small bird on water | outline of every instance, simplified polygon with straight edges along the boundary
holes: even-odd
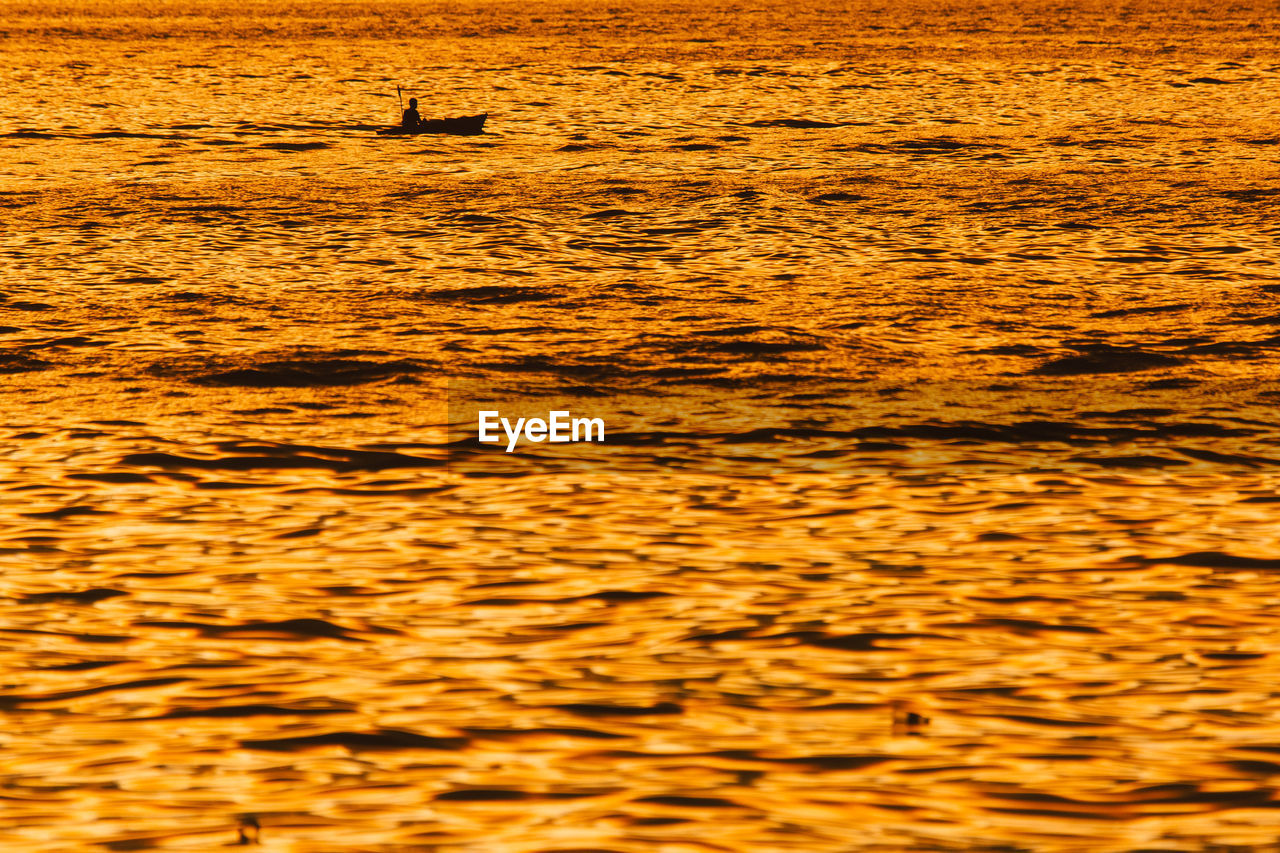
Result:
[[[930,723],[930,719],[914,709],[912,704],[904,701],[895,701],[891,703],[892,713],[892,727],[894,735],[922,735],[921,730]]]
[[[239,834],[237,845],[245,846],[250,845],[257,845],[259,842],[260,827],[255,815],[247,815],[242,817],[238,828]]]

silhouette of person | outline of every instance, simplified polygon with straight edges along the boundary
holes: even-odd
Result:
[[[409,108],[403,112],[401,127],[408,130],[416,130],[422,121],[417,109],[417,98],[411,98],[409,102]]]

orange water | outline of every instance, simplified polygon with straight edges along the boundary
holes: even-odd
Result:
[[[1280,542],[1280,378],[1280,123],[1280,15],[1271,4],[747,3],[728,8],[647,3],[34,3],[0,0],[0,664],[0,848],[19,851],[208,850],[236,843],[238,822],[254,814],[266,851],[343,851],[1018,851],[1261,850],[1280,839]],[[609,410],[624,433],[610,452],[451,457],[445,425],[471,397],[492,391]],[[396,84],[430,117],[489,112],[485,136],[380,138],[372,130],[397,118]]]

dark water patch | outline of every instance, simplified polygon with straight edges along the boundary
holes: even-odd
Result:
[[[130,138],[145,139],[179,139],[186,138],[182,135],[155,133],[132,132],[120,131],[104,131],[85,134],[83,138],[94,139]]]
[[[0,374],[12,374],[39,371],[53,367],[52,363],[35,357],[23,351],[5,350],[0,350]]]
[[[941,624],[937,627],[956,628],[995,628],[1009,631],[1016,634],[1032,636],[1047,632],[1056,632],[1086,634],[1106,634],[1103,630],[1088,626],[1059,624],[1027,619],[995,618],[986,618],[964,622]],[[1063,598],[1056,601],[1065,601]]]
[[[520,606],[533,603],[540,604],[566,604],[587,601],[600,601],[613,604],[637,601],[645,601],[658,598],[671,597],[669,593],[654,591],[611,590],[590,594],[556,598],[526,598],[522,597],[492,598],[468,601],[470,606]]]
[[[505,327],[494,328],[490,327],[464,327],[459,329],[469,335],[487,336],[500,335],[508,335],[517,336],[533,334],[556,332],[563,332],[563,329],[547,325],[537,325],[533,326]],[[421,331],[414,334],[423,334]]]
[[[1184,360],[1172,355],[1145,351],[1135,347],[1131,348],[1106,345],[1098,345],[1093,351],[1051,360],[1029,371],[1029,375],[1042,375],[1063,376],[1133,372],[1181,365]]]
[[[1109,469],[1136,469],[1177,467],[1191,464],[1183,460],[1171,459],[1164,457],[1149,455],[1132,455],[1128,456],[1094,457],[1088,456],[1077,456],[1071,457],[1071,461],[1086,463]]]
[[[1253,188],[1242,190],[1229,190],[1221,193],[1222,196],[1228,198],[1240,201],[1253,201],[1257,200],[1268,199],[1274,196],[1280,195],[1280,188]]]
[[[104,511],[90,506],[73,505],[53,510],[36,512],[20,513],[21,516],[29,518],[59,520],[76,516],[109,514]]]
[[[361,384],[420,371],[420,366],[409,361],[377,362],[347,359],[329,359],[331,360],[271,362],[256,368],[243,368],[189,378],[196,384],[253,387],[310,387]]]
[[[803,352],[815,352],[828,349],[828,345],[818,335],[758,326],[738,326],[693,331],[684,336],[646,336],[646,348],[654,351],[686,356],[697,354],[712,356],[721,354],[764,357]],[[736,338],[726,341],[719,338]],[[750,335],[759,335],[753,340]]]
[[[571,249],[592,252],[599,252],[611,255],[619,255],[638,254],[644,256],[652,253],[671,252],[673,247],[669,241],[650,241],[634,238],[624,238],[616,241],[589,240],[585,239],[567,241],[565,246]],[[626,265],[628,261],[616,261],[622,269],[635,270],[640,268]],[[675,255],[683,261],[684,255]],[[647,304],[657,304],[655,301]]]
[[[319,716],[354,712],[352,708],[318,707],[295,707],[261,704],[203,707],[186,706],[175,708],[157,716],[131,719],[138,721],[178,719],[234,719],[265,716],[273,717],[284,716]]]
[[[85,347],[100,346],[108,342],[81,335],[67,335],[50,338],[32,339],[23,342],[23,350],[59,349],[66,347]]]
[[[209,305],[227,305],[244,304],[246,300],[226,293],[189,291],[175,291],[157,297],[157,301],[183,303],[205,303]]]
[[[360,471],[379,471],[398,468],[435,468],[445,464],[442,460],[414,456],[395,452],[358,450],[301,445],[266,444],[236,441],[220,443],[215,447],[225,455],[208,458],[198,458],[160,452],[128,454],[121,459],[121,464],[170,470],[244,471],[290,469],[315,469],[339,472]],[[241,455],[247,452],[264,455]]]
[[[465,210],[454,210],[445,212],[444,218],[453,223],[469,225],[503,225],[510,224],[509,220],[499,217],[476,213]]]
[[[913,140],[906,140],[895,143],[896,148],[925,152],[952,151],[990,147],[981,143],[962,141],[947,137],[936,137],[927,139]]]
[[[436,795],[434,799],[438,801],[473,802],[505,802],[538,799],[539,797],[528,792],[510,789],[500,789],[490,788],[484,789],[478,788],[476,789],[463,789],[444,792]]]
[[[1237,320],[1230,320],[1230,323],[1237,325],[1280,325],[1280,314],[1273,314],[1269,316],[1253,316],[1253,318],[1248,318]]]
[[[815,772],[857,770],[885,764],[896,760],[893,756],[846,754],[822,754],[782,757],[767,755],[755,750],[724,750],[713,753],[714,757],[732,760],[778,765]],[[873,710],[887,707],[879,703],[832,703],[827,705],[801,708],[796,710],[815,711]]]
[[[783,118],[776,119],[759,120],[747,123],[749,127],[772,128],[817,129],[826,129],[844,127],[845,123],[823,121],[808,119]]]
[[[1076,719],[1064,719],[1022,714],[992,714],[988,717],[1036,726],[1050,728],[1099,728],[1109,725],[1106,723]],[[1066,799],[1055,795],[1036,795],[1021,795],[1018,799],[1043,799],[1047,801],[1066,801]]]
[[[1231,324],[1241,325],[1257,326],[1268,325],[1280,325],[1280,314],[1259,317],[1229,320]]]
[[[1202,449],[1186,448],[1178,448],[1177,452],[1198,460],[1228,465],[1238,465],[1250,468],[1264,468],[1270,466],[1280,466],[1280,459],[1273,459],[1265,457],[1222,453]]]
[[[1097,258],[1097,262],[1112,263],[1169,263],[1172,259],[1156,255],[1129,255],[1127,256],[1106,256]]]
[[[264,489],[264,483],[224,481],[206,481],[194,480],[191,484],[194,489],[213,491],[247,489]],[[299,534],[282,534],[274,538],[283,540]],[[320,532],[318,528],[313,530],[312,534]]]
[[[693,808],[748,808],[729,799],[714,797],[699,797],[675,795],[658,795],[636,798],[633,802]]]
[[[1077,139],[1069,137],[1059,137],[1049,141],[1048,145],[1058,148],[1065,148],[1076,147],[1088,150],[1096,150],[1117,147],[1136,147],[1138,143],[1118,138],[1099,138]]]
[[[50,139],[63,138],[64,134],[58,134],[41,131],[31,130],[19,130],[6,133],[0,134],[0,138],[23,139]]]
[[[613,208],[584,214],[581,218],[592,220],[606,220],[631,217],[638,215],[636,212],[618,208]]]
[[[720,352],[741,355],[775,355],[793,352],[807,352],[818,351],[828,349],[824,344],[813,341],[798,341],[794,342],[778,341],[735,341],[714,345],[706,349],[711,352]]]
[[[70,639],[81,642],[100,644],[117,644],[130,642],[137,638],[123,635],[70,632],[63,632],[28,629],[6,628],[0,627],[0,633],[28,636],[43,636]],[[57,553],[60,549],[42,545],[33,540],[46,541],[43,537],[26,537],[26,540],[32,540],[32,545],[25,550],[30,553]],[[0,707],[3,707],[3,697],[0,697]],[[47,538],[52,541],[52,536]]]
[[[508,788],[466,788],[445,792],[437,795],[434,799],[438,801],[471,802],[493,802],[536,801],[549,802],[579,799],[599,796],[606,793],[614,793],[618,789],[607,789],[577,792],[533,792]],[[549,850],[545,853],[555,853]],[[572,853],[567,850],[563,853]]]
[[[525,729],[495,728],[479,728],[469,727],[462,730],[468,735],[476,739],[505,741],[506,740],[520,740],[531,736],[546,735],[593,740],[614,740],[625,739],[629,736],[616,733],[576,727],[541,727]],[[603,623],[593,623],[598,625]]]
[[[176,629],[191,629],[205,637],[233,639],[283,639],[290,640],[335,639],[353,642],[369,642],[351,634],[352,629],[347,629],[325,620],[310,618],[300,618],[287,620],[250,622],[230,625],[222,625],[180,620],[147,620],[134,622],[134,626]],[[373,629],[365,628],[383,634],[400,634],[396,630],[384,628]]]
[[[588,717],[628,717],[683,714],[683,708],[678,704],[671,702],[660,702],[650,706],[614,705],[595,703],[572,703],[553,705],[548,707],[560,709],[576,715]]]
[[[1038,810],[1017,810],[1021,813],[1032,813],[1048,815],[1119,819],[1136,813],[1146,815],[1175,815],[1188,814],[1185,809],[1158,810],[1157,806],[1196,805],[1217,805],[1237,808],[1252,807],[1276,808],[1273,789],[1207,791],[1193,783],[1171,783],[1149,786],[1118,794],[1114,799],[1090,801],[1055,794],[1009,791],[984,791],[986,797],[1046,804],[1057,808]],[[1097,727],[1102,724],[1077,720],[1063,720],[1015,715],[990,715],[998,718],[1056,727]],[[1222,848],[1214,845],[1216,849],[1230,851],[1231,847]],[[1089,811],[1095,809],[1107,809],[1111,811]]]
[[[116,278],[110,282],[114,284],[161,284],[171,280],[166,277],[139,275]]]
[[[383,729],[372,733],[343,731],[307,736],[257,740],[244,740],[239,743],[245,749],[276,752],[295,752],[316,747],[331,746],[340,746],[355,752],[362,752],[416,750],[455,751],[468,746],[468,739],[459,737],[431,737],[401,730]]]
[[[1187,310],[1193,306],[1189,303],[1175,303],[1166,305],[1152,306],[1144,306],[1131,308],[1115,309],[1089,313],[1091,317],[1101,318],[1169,313]]]
[[[1256,358],[1267,354],[1267,351],[1280,346],[1280,335],[1253,341],[1224,341],[1192,345],[1178,351],[1185,354],[1236,355],[1248,358]]]
[[[1025,344],[1002,344],[968,350],[972,352],[984,354],[1030,356],[1044,354],[1052,350],[1048,347]],[[1012,390],[1012,386],[1008,388],[994,389],[991,390]]]
[[[1096,411],[1085,411],[1077,414],[1077,418],[1086,419],[1119,420],[1142,418],[1157,418],[1178,415],[1177,410],[1165,408],[1127,408],[1118,410]]]
[[[102,661],[81,661],[44,667],[37,667],[37,670],[73,672],[90,671],[120,664],[126,662],[121,660],[106,660]]]
[[[1227,244],[1229,245],[1219,245],[1199,247],[1185,247],[1186,251],[1217,254],[1240,254],[1252,251],[1252,249],[1242,246]]]
[[[564,298],[563,293],[526,287],[495,285],[482,285],[480,286],[429,291],[419,291],[412,294],[409,298],[432,301],[489,305],[545,301]]]
[[[736,326],[720,327],[711,329],[691,330],[687,334],[698,336],[718,336],[735,337],[754,334],[769,331],[771,327],[758,325],[734,325]]]
[[[332,147],[330,144],[321,142],[274,142],[272,143],[266,143],[255,146],[256,148],[261,149],[296,152],[310,151],[324,149]]]
[[[911,639],[940,639],[942,635],[927,633],[893,632],[866,632],[844,635],[822,635],[815,632],[790,632],[778,635],[772,635],[764,639],[796,637],[807,645],[834,650],[864,652],[881,652],[902,651],[901,647],[889,645],[880,645],[880,642]]]
[[[1169,557],[1147,558],[1139,558],[1141,562],[1153,564],[1166,564],[1218,569],[1228,569],[1270,571],[1280,571],[1280,558],[1261,558],[1243,557],[1219,551],[1202,551]]]
[[[924,440],[932,442],[965,442],[1022,444],[1058,443],[1070,446],[1089,446],[1147,439],[1164,439],[1183,436],[1252,435],[1256,431],[1227,427],[1214,423],[1181,422],[1151,426],[1091,427],[1069,422],[1039,421],[1026,421],[1007,424],[977,423],[973,422],[908,424],[899,426],[871,426],[848,430],[837,430],[802,427],[779,428],[765,427],[743,432],[720,434],[721,440],[736,442],[763,442],[814,438]]]
[[[1177,377],[1172,377],[1144,383],[1141,387],[1147,390],[1176,389],[1196,387],[1199,383],[1195,380],[1187,378]]]
[[[384,496],[397,496],[413,498],[420,498],[440,494],[454,490],[456,486],[448,485],[444,486],[399,489],[375,487],[363,488],[296,488],[284,490],[282,493],[291,495],[314,494],[375,497]],[[202,488],[206,486],[197,484],[196,488]],[[255,484],[256,488],[261,488],[261,484]]]
[[[843,192],[830,192],[811,197],[809,201],[816,204],[822,204],[836,202],[849,202],[865,200],[867,197],[863,195]]]
[[[107,588],[92,588],[87,590],[75,591],[57,591],[42,593],[37,593],[18,596],[19,600],[30,603],[67,602],[81,604],[94,604],[101,601],[128,595],[128,593],[118,590]]]
[[[192,458],[168,453],[153,452],[130,454],[121,459],[122,464],[144,467],[153,467],[165,470],[180,470],[184,469],[248,471],[264,469],[269,470],[294,468],[301,469],[308,468],[337,471],[355,470],[350,466],[340,461],[303,455],[293,456],[233,456],[211,459]]]
[[[862,143],[851,146],[851,150],[866,153],[884,153],[939,154],[962,153],[987,150],[996,147],[989,144],[970,141],[964,141],[948,137],[935,137],[931,138],[902,140],[888,143]]]
[[[190,681],[192,679],[179,677],[163,677],[157,678],[141,679],[74,690],[43,694],[10,694],[0,695],[0,708],[12,708],[34,703],[59,702],[119,691],[137,690],[146,688],[167,686]]]
[[[291,359],[269,360],[231,367],[229,357],[205,360],[181,361],[170,360],[153,365],[148,370],[149,374],[169,378],[179,378],[197,385],[264,388],[303,388],[359,385],[417,373],[425,369],[419,362],[407,360],[379,361],[349,358]],[[207,370],[211,366],[227,365],[227,369]]]

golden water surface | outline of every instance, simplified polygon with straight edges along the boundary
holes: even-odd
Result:
[[[27,852],[221,849],[243,838],[268,851],[518,853],[1268,850],[1280,841],[1280,117],[1280,12],[1271,2],[824,2],[392,2],[0,0],[0,849]],[[607,409],[617,428],[612,449],[477,455],[451,442],[445,425],[489,391]],[[398,115],[397,84],[431,117],[488,112],[482,137],[378,137]]]

